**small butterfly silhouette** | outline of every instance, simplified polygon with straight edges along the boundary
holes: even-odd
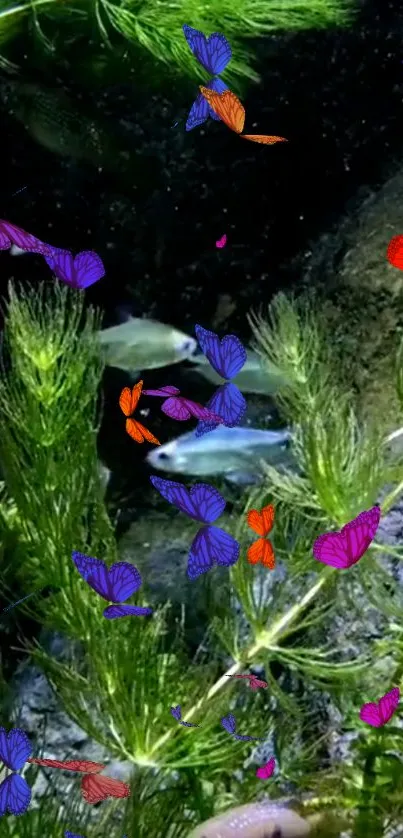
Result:
[[[216,248],[220,249],[224,248],[227,242],[227,238],[226,234],[223,234],[223,235],[220,239],[216,241]]]
[[[142,444],[145,440],[156,445],[160,445],[159,440],[137,420],[133,419],[131,415],[137,406],[142,391],[143,383],[141,379],[137,384],[133,386],[132,391],[127,387],[123,388],[119,400],[119,404],[122,411],[126,417],[126,432],[137,442]]]
[[[247,555],[248,562],[252,564],[256,564],[260,562],[263,566],[273,570],[275,567],[275,557],[272,545],[267,539],[267,537],[273,527],[275,512],[273,505],[268,505],[260,511],[255,509],[249,511],[246,516],[248,525],[260,537],[248,548]]]
[[[253,674],[246,674],[242,675],[239,674],[235,675],[227,675],[226,677],[241,679],[249,679],[249,685],[252,690],[256,690],[260,688],[267,688],[268,685],[266,681],[260,680]]]
[[[203,353],[216,373],[222,377],[226,382],[218,388],[205,406],[222,418],[222,422],[228,427],[239,425],[246,410],[246,401],[239,389],[230,379],[234,378],[242,369],[247,359],[246,350],[241,341],[234,335],[226,335],[220,340],[217,334],[196,324],[195,331],[198,342]],[[216,429],[217,423],[203,420],[198,423],[195,433],[197,438]]]
[[[225,730],[229,733],[234,736],[234,738],[240,741],[245,741],[260,740],[265,737],[254,737],[246,735],[240,735],[236,734],[236,720],[234,714],[229,714],[225,717],[220,718],[221,724]]]
[[[123,603],[140,589],[142,582],[141,575],[135,566],[127,562],[118,562],[109,567],[102,560],[88,556],[77,551],[73,551],[72,556],[73,561],[80,575],[94,591],[106,600],[114,603],[103,610],[103,616],[109,619],[114,619],[129,616],[147,616],[153,613],[151,608],[124,604]]]
[[[387,259],[390,264],[396,268],[403,270],[403,236],[399,235],[392,238],[389,243],[387,250]]]
[[[178,705],[170,708],[171,715],[183,726],[188,727],[199,727],[200,725],[183,721],[181,719],[182,714],[181,711],[181,707],[182,706]]]

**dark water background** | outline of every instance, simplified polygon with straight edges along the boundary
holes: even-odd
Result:
[[[337,222],[359,189],[378,186],[402,152],[403,9],[401,3],[378,2],[364,2],[351,29],[268,36],[254,44],[262,85],[250,86],[245,96],[247,131],[285,135],[290,143],[269,148],[242,141],[222,125],[212,122],[187,134],[183,124],[197,88],[180,81],[139,82],[136,75],[119,83],[88,88],[77,64],[48,70],[29,55],[29,44],[19,44],[18,55],[26,52],[26,77],[40,85],[64,88],[73,101],[101,115],[113,129],[124,122],[130,151],[129,173],[122,177],[58,157],[36,143],[10,113],[2,114],[2,216],[57,246],[74,250],[95,249],[106,265],[106,277],[86,292],[87,300],[104,310],[104,326],[116,323],[116,306],[128,305],[133,315],[149,315],[192,333],[195,321],[209,327],[222,294],[230,295],[235,308],[222,327],[246,339],[250,335],[245,316],[251,306],[267,305],[276,291],[300,282],[302,264],[317,237]],[[148,473],[142,466],[144,451],[125,435],[117,402],[121,387],[128,383],[126,375],[107,371],[105,378],[105,416],[100,438],[101,457],[133,487],[148,484]],[[22,283],[44,279],[44,261],[34,256],[17,258],[1,253],[3,289],[10,275]],[[148,423],[163,442],[179,433],[176,426],[155,411]],[[146,375],[148,386],[167,383],[181,384],[181,371],[177,368]],[[204,400],[212,391],[198,379],[186,386],[188,396]],[[217,252],[214,242],[226,231],[228,247]]]

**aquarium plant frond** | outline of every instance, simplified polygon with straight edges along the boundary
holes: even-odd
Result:
[[[89,33],[95,21],[98,27],[100,39],[111,46],[117,35],[154,62],[195,80],[205,81],[204,69],[197,64],[188,47],[182,33],[182,25],[186,23],[206,33],[221,32],[229,39],[234,55],[224,76],[230,84],[246,78],[255,82],[260,78],[253,66],[253,53],[247,44],[247,40],[278,31],[297,31],[349,24],[356,9],[353,0],[251,0],[236,0],[235,4],[227,0],[219,0],[209,7],[203,7],[195,0],[182,0],[178,3],[161,3],[157,0],[75,0],[69,4],[52,0],[33,0],[10,5],[9,0],[0,0],[0,42],[4,43],[10,40],[25,18],[34,18],[34,30],[48,48],[52,45],[52,33],[65,22],[74,35],[74,30],[67,20],[75,15],[81,18],[80,29],[76,29],[76,38],[80,37],[87,26]]]

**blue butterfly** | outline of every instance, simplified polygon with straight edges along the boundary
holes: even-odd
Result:
[[[209,525],[222,515],[226,505],[226,501],[217,489],[210,485],[201,483],[194,486],[189,490],[182,484],[151,475],[150,480],[153,485],[167,501],[196,521],[208,525],[200,529],[193,540],[188,557],[187,575],[192,580],[211,569],[214,565],[231,566],[235,564],[239,558],[240,548],[239,543],[229,534],[217,527]]]
[[[195,331],[201,350],[217,374],[224,379],[232,379],[240,372],[246,361],[247,355],[245,348],[239,339],[233,335],[225,335],[221,341],[215,333],[207,330],[196,324]],[[234,427],[240,423],[246,410],[246,401],[235,383],[228,382],[218,388],[206,405],[208,409],[222,418],[224,424],[228,427]],[[218,425],[212,420],[201,420],[196,427],[195,436],[199,437],[215,429]]]
[[[245,736],[236,734],[236,720],[234,715],[230,713],[225,717],[220,718],[221,724],[225,730],[229,733],[234,736],[234,738],[240,741],[245,741],[260,740],[265,737],[255,737],[244,735]]]
[[[84,580],[104,599],[113,603],[104,610],[103,616],[109,619],[114,619],[129,616],[146,616],[152,613],[152,608],[122,604],[138,590],[142,583],[141,575],[136,567],[128,562],[116,562],[109,569],[104,561],[73,551],[72,558],[78,571]]]
[[[71,832],[67,830],[64,832],[65,838],[84,838],[84,836],[74,833]],[[124,835],[123,838],[127,838],[127,835]]]
[[[232,51],[230,45],[225,36],[219,33],[214,33],[207,39],[203,33],[185,24],[183,30],[188,45],[198,61],[209,74],[215,76],[224,71],[232,56]],[[206,121],[209,116],[218,122],[221,118],[213,111],[203,96],[199,94],[193,104],[189,113],[185,128],[189,131]],[[220,94],[229,88],[220,78],[212,78],[205,86]]]
[[[170,708],[171,715],[183,726],[188,727],[199,727],[200,725],[183,721],[180,719],[182,718],[181,707],[182,706],[178,705]]]
[[[5,728],[0,727],[0,761],[9,769],[13,771],[20,770],[31,755],[33,749],[26,733],[18,728],[11,729],[7,735]],[[7,811],[14,815],[20,815],[26,812],[31,800],[31,790],[26,781],[18,774],[10,774],[0,785],[0,816],[5,815]]]

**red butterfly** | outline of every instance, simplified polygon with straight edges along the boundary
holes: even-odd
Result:
[[[89,804],[95,804],[107,799],[108,797],[119,798],[121,799],[129,797],[131,793],[130,786],[122,781],[111,778],[107,776],[95,776],[91,774],[87,774],[82,778],[81,789],[83,798]]]
[[[260,511],[253,509],[247,513],[247,522],[249,526],[256,534],[260,536],[248,549],[247,554],[248,562],[252,564],[256,564],[260,562],[266,567],[272,570],[275,568],[275,557],[273,548],[271,543],[267,540],[267,536],[270,532],[274,524],[275,511],[273,505],[268,505]]]
[[[84,760],[78,760],[62,761],[51,759],[28,758],[27,762],[47,767],[79,772],[89,774],[96,774],[102,771],[106,765],[95,762]]]
[[[249,679],[249,685],[252,690],[256,690],[261,687],[263,688],[267,688],[268,684],[266,681],[260,680],[253,674],[248,674],[242,675],[239,674],[235,675],[228,675],[225,677],[229,677],[241,679]]]

